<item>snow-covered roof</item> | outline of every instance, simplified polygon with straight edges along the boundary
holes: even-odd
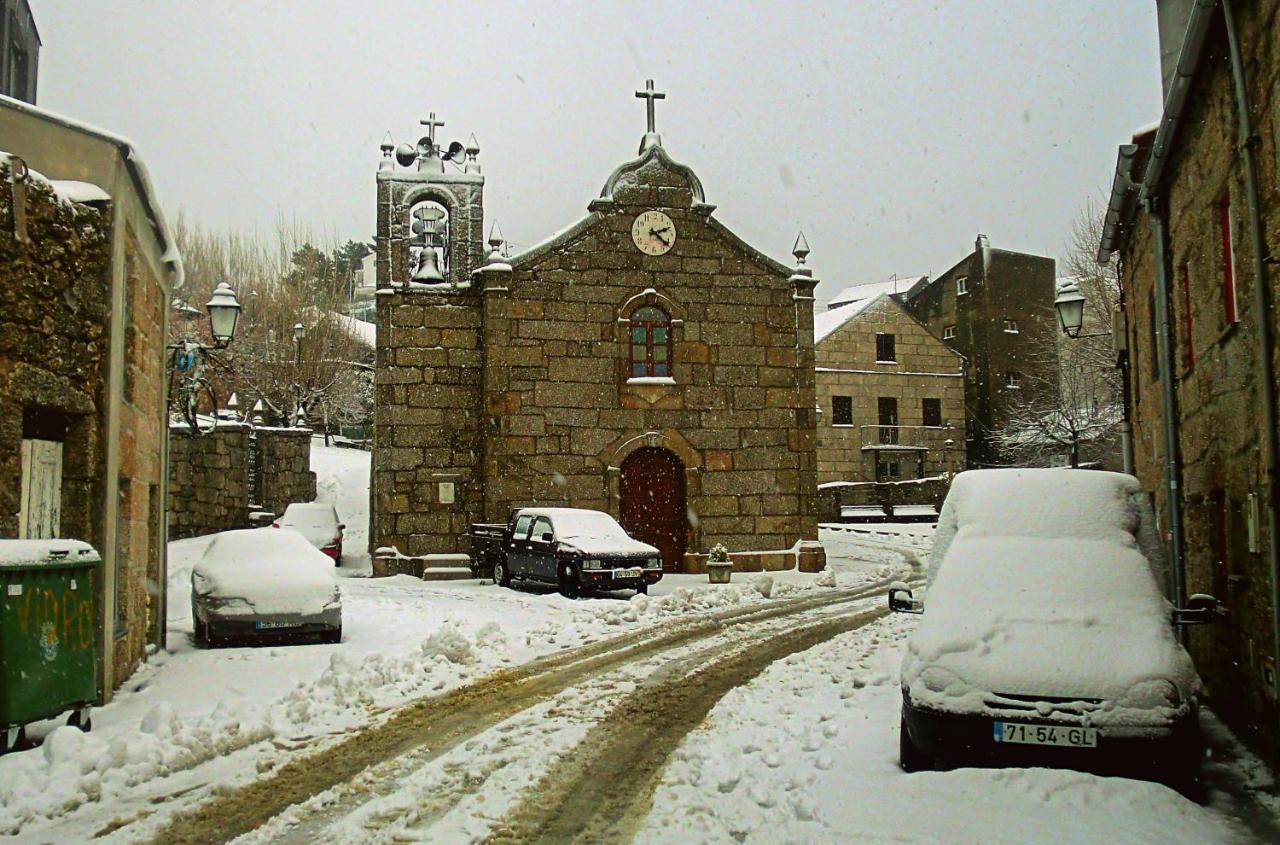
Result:
[[[880,281],[855,284],[845,288],[830,300],[827,307],[831,310],[850,303],[870,299],[885,293],[891,294],[898,293],[904,293],[921,280],[928,276],[904,276]]]
[[[849,321],[853,319],[878,301],[884,293],[871,298],[858,300],[814,315],[814,343],[819,343]]]

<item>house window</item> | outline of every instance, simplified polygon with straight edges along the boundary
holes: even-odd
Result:
[[[958,296],[967,294],[967,276],[961,276],[956,279],[956,293]]]
[[[955,326],[947,326],[944,327],[942,336],[944,340],[953,340],[956,336],[956,330]]]
[[[1004,321],[1004,332],[1014,334],[1018,334],[1019,332],[1018,325],[1016,320],[1006,318]]]
[[[898,408],[897,399],[892,397],[879,397],[877,401],[878,419],[878,442],[883,445],[893,445],[899,442],[898,433]]]
[[[1005,388],[1018,389],[1021,387],[1021,373],[1014,371],[1010,371],[1006,373]]]
[[[853,425],[852,398],[848,396],[832,395],[832,425]]]
[[[1224,192],[1218,204],[1221,232],[1222,258],[1223,265],[1222,276],[1223,303],[1225,320],[1228,325],[1235,324],[1238,320],[1235,262],[1230,196],[1229,192]]]
[[[877,461],[877,481],[881,482],[885,482],[898,479],[901,475],[899,462],[895,460],[882,462]]]
[[[1183,297],[1183,307],[1184,313],[1183,318],[1185,339],[1184,348],[1184,362],[1186,369],[1190,369],[1194,364],[1193,322],[1191,292],[1190,267],[1189,263],[1183,263],[1181,270],[1181,282]]]
[[[671,321],[668,314],[657,306],[647,305],[636,309],[630,316],[630,378],[671,377]]]
[[[896,353],[895,334],[876,333],[876,358],[877,362],[896,362]]]
[[[922,398],[922,422],[923,426],[942,427],[942,423],[941,400],[937,398]]]

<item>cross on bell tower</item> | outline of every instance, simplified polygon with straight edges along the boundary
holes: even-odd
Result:
[[[432,147],[435,148],[435,132],[436,128],[443,127],[446,122],[436,120],[436,113],[432,111],[427,119],[421,120],[420,123],[428,127],[428,138]]]
[[[647,120],[647,130],[640,147],[641,154],[652,145],[661,145],[661,136],[656,132],[655,101],[661,99],[665,99],[666,94],[655,90],[654,79],[646,80],[646,86],[644,90],[636,90],[635,97],[646,100]]]

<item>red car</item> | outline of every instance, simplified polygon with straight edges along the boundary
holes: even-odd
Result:
[[[291,529],[301,534],[310,543],[332,559],[337,566],[341,560],[345,524],[340,522],[334,506],[329,503],[314,502],[289,504],[284,514],[272,524],[273,528]]]

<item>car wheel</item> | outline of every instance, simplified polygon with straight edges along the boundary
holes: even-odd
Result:
[[[559,592],[564,596],[571,599],[577,598],[580,594],[580,588],[571,565],[567,564],[561,568],[559,583]]]
[[[647,595],[649,591],[649,585],[647,582],[642,584],[636,588],[636,593],[640,595]]]
[[[24,747],[26,743],[25,725],[18,728],[12,743],[9,740],[9,730],[0,726],[0,755]]]
[[[905,721],[900,721],[900,743],[899,758],[900,766],[904,772],[928,771],[934,769],[934,762],[931,757],[920,750],[911,739]]]
[[[74,727],[86,733],[92,731],[92,719],[91,715],[86,709],[83,721],[81,719],[81,710],[73,710],[66,723],[68,727]]]
[[[499,560],[494,563],[493,572],[493,579],[495,584],[505,587],[509,587],[511,582],[511,577],[505,561]]]

